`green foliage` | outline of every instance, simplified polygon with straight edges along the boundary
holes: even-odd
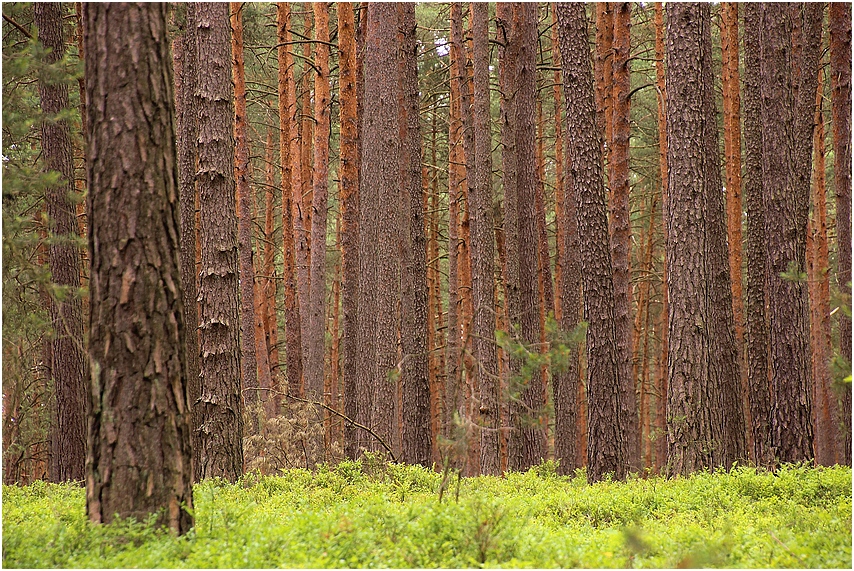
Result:
[[[848,568],[851,564],[851,468],[785,467],[774,473],[745,468],[669,480],[654,478],[588,485],[581,470],[575,477],[556,476],[553,463],[501,477],[463,478],[458,502],[439,502],[436,494],[443,476],[420,467],[347,461],[335,466],[321,466],[314,472],[297,468],[276,476],[248,475],[235,484],[209,479],[194,487],[196,528],[183,538],[149,525],[127,521],[100,526],[87,523],[83,489],[39,482],[28,487],[3,487],[3,567],[413,567],[822,567]]]

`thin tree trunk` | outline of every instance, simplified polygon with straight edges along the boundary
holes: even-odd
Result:
[[[300,98],[300,106],[295,119],[298,135],[293,141],[292,160],[294,160],[293,173],[295,177],[292,183],[293,218],[295,235],[295,253],[297,284],[297,296],[300,310],[303,376],[303,390],[307,392],[310,373],[310,364],[309,347],[311,340],[311,306],[310,269],[312,186],[312,129],[311,92],[309,80],[312,42],[308,41],[302,43],[302,73],[294,92],[294,108],[297,113],[296,99]],[[312,23],[309,3],[303,3],[303,24],[302,37],[311,38]]]
[[[274,141],[272,127],[268,126],[265,150],[265,219],[264,234],[265,238],[263,258],[263,296],[265,300],[266,311],[263,317],[268,359],[271,375],[272,388],[277,388],[277,379],[280,371],[278,341],[278,313],[277,309],[278,283],[274,262],[275,258],[275,214],[274,210],[275,196],[274,192],[275,184]],[[265,406],[269,417],[275,415],[276,411],[275,400],[272,393],[265,394]]]
[[[837,251],[837,285],[841,292],[851,292],[851,106],[851,37],[852,15],[850,3],[830,3],[830,43],[831,93],[836,203]],[[852,428],[851,424],[852,410],[852,393],[850,384],[840,388],[841,407],[839,413],[842,423],[840,430],[841,436],[842,462],[851,467],[852,457]],[[839,333],[840,353],[851,366],[852,360],[852,324],[850,316],[839,310]]]
[[[68,121],[63,120],[53,121],[55,116],[69,107],[68,85],[40,80],[38,86],[40,106],[46,118],[41,127],[41,143],[46,169],[60,174],[59,182],[45,190],[45,202],[48,219],[50,242],[48,258],[52,281],[63,293],[50,299],[50,314],[53,333],[50,368],[54,383],[55,409],[50,429],[50,447],[49,478],[53,482],[83,479],[86,456],[86,416],[88,407],[85,378],[82,314],[82,304],[77,292],[80,285],[80,252],[75,242],[78,232],[75,209],[70,196],[75,190],[72,150]],[[46,62],[53,63],[59,61],[66,51],[62,30],[63,6],[58,3],[38,3],[33,8],[40,41],[51,52],[46,55]]]
[[[298,153],[294,153],[295,145],[293,141],[293,117],[295,110],[294,82],[292,57],[288,50],[290,39],[290,2],[279,2],[277,6],[278,64],[278,99],[282,200],[282,206],[284,311],[285,317],[287,394],[303,398],[301,324],[299,300],[296,288],[297,281],[295,259],[295,242],[293,212],[294,185],[298,188],[299,173]]]
[[[86,505],[90,521],[109,524],[116,516],[146,521],[151,518],[181,535],[193,528],[192,460],[179,250],[180,235],[171,58],[167,36],[166,4],[84,4],[84,9],[88,114],[89,246],[91,255],[89,360],[92,374],[86,473]],[[224,137],[231,140],[231,114],[221,117]],[[228,46],[226,4],[219,22],[226,25],[219,46]],[[230,177],[232,162],[227,160],[222,167]],[[231,71],[226,62],[221,71]]]
[[[599,143],[612,142],[613,98],[613,72],[614,54],[613,50],[614,18],[611,3],[607,2],[596,2],[595,56],[594,61],[594,76],[596,83],[594,92],[599,137],[605,136]],[[608,150],[603,144],[603,161],[608,155]]]
[[[198,478],[221,477],[234,482],[243,472],[243,400],[240,383],[241,357],[239,335],[237,222],[235,212],[233,85],[231,75],[229,8],[227,4],[196,3],[196,51],[200,75],[194,103],[198,111],[198,165],[196,179],[199,195],[200,217],[201,265],[199,291],[200,391],[199,404],[194,409],[196,432],[194,455]]]

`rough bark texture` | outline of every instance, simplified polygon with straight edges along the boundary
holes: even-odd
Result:
[[[495,347],[494,282],[494,240],[493,236],[491,134],[489,108],[489,80],[488,5],[481,3],[471,3],[472,29],[474,156],[477,167],[469,192],[471,200],[471,246],[473,302],[473,329],[475,352],[478,361],[477,380],[480,391],[481,447],[481,473],[495,475],[500,472],[499,425],[499,385],[497,359]]]
[[[743,418],[732,409],[734,400],[740,404],[738,368],[734,350],[731,298],[726,247],[723,198],[720,192],[721,185],[711,77],[711,19],[708,5],[670,3],[667,7],[667,137],[668,143],[667,250],[669,312],[669,331],[668,454],[671,473],[683,474],[719,466],[729,467],[743,450],[743,436],[739,441],[732,423]]]
[[[420,128],[415,5],[410,3],[399,4],[400,26],[402,30],[402,42],[400,50],[404,111],[401,121],[405,122],[405,137],[402,141],[401,152],[405,206],[406,234],[401,284],[402,304],[401,322],[403,414],[402,437],[402,459],[408,463],[430,466],[432,445],[430,410],[430,387],[428,375],[427,330],[428,293],[427,288],[427,260],[422,183]]]
[[[514,236],[508,236],[508,246],[511,239],[517,240],[515,254],[518,258],[518,292],[515,298],[511,296],[511,323],[519,328],[520,341],[536,352],[536,345],[540,340],[539,318],[540,314],[537,277],[538,248],[535,211],[536,175],[536,141],[535,136],[537,20],[537,4],[515,3],[513,7],[513,30],[510,49],[514,72],[509,87],[515,94],[511,106],[512,132],[515,138],[516,212],[514,217],[516,225]],[[541,461],[546,455],[545,434],[539,422],[545,400],[544,387],[538,370],[534,369],[530,378],[517,378],[510,388],[511,394],[518,393],[518,399],[511,399],[510,411],[512,428],[508,445],[508,467],[513,470],[522,471]],[[486,164],[478,158],[478,165]]]
[[[89,247],[91,252],[89,361],[92,374],[89,388],[93,405],[89,416],[86,467],[87,512],[91,521],[108,524],[116,515],[143,521],[156,512],[159,523],[181,534],[192,528],[192,463],[179,252],[178,190],[171,62],[167,37],[166,4],[84,4],[88,115]]]
[[[766,259],[768,274],[768,297],[771,382],[771,434],[776,460],[780,462],[796,462],[811,459],[813,434],[810,385],[811,381],[807,285],[803,281],[792,278],[791,273],[805,271],[805,227],[801,228],[800,198],[795,193],[795,152],[791,47],[792,26],[790,9],[786,6],[769,2],[761,7],[761,83],[762,105],[761,114],[763,130],[780,135],[763,137],[763,188],[765,212]]]
[[[357,350],[357,312],[359,261],[358,256],[359,179],[357,149],[356,143],[359,136],[357,114],[356,61],[356,37],[353,4],[348,1],[337,4],[339,61],[340,70],[339,85],[341,145],[340,190],[341,226],[340,230],[342,265],[341,295],[342,299],[343,359],[342,365],[344,409],[345,415],[352,419],[356,419],[356,365],[358,357]],[[344,426],[345,455],[354,460],[357,454],[355,427],[349,423]]]
[[[53,331],[51,369],[54,381],[55,409],[50,429],[50,459],[48,475],[53,482],[83,479],[86,454],[86,420],[87,408],[84,363],[82,304],[77,292],[80,285],[80,252],[73,239],[78,235],[75,207],[68,196],[74,192],[74,174],[71,142],[68,121],[52,121],[53,117],[69,107],[68,85],[61,83],[52,83],[42,79],[38,85],[41,111],[49,118],[41,124],[41,142],[45,168],[61,175],[57,185],[45,189],[45,202],[51,236],[48,258],[51,272],[51,281],[65,291],[64,296],[51,299],[50,314]],[[45,57],[48,63],[59,61],[66,51],[62,30],[62,5],[58,3],[39,3],[34,6],[35,22],[38,28],[38,37],[43,46],[52,51]]]
[[[368,410],[358,411],[357,420],[369,424],[378,435],[390,444],[395,431],[395,385],[392,374],[397,364],[397,342],[395,308],[399,295],[399,264],[397,247],[399,150],[396,88],[397,52],[396,48],[397,16],[395,4],[370,4],[365,57],[365,100],[373,103],[365,107],[363,119],[363,152],[360,190],[359,255],[360,265],[358,330],[360,362],[358,366],[358,391],[373,395],[370,401],[359,398],[361,407],[368,406]],[[378,449],[376,441],[366,441],[364,448]]]
[[[596,2],[594,77],[596,83],[596,88],[594,93],[597,117],[597,125],[600,136],[605,135],[601,142],[610,144],[612,139],[613,97],[613,61],[614,57],[613,48],[614,18],[611,3],[607,2]],[[603,145],[603,157],[607,157],[609,149]]]
[[[617,345],[620,373],[623,414],[626,421],[625,431],[629,442],[629,457],[630,469],[634,471],[640,468],[637,394],[631,365],[633,345],[632,330],[632,279],[630,271],[631,247],[632,243],[629,200],[630,193],[629,174],[630,101],[629,94],[631,89],[630,68],[631,47],[630,40],[630,26],[631,4],[626,1],[612,4],[613,20],[613,64],[612,68],[613,88],[611,100],[612,112],[610,147],[610,228],[615,304],[614,310],[617,330]]]
[[[232,75],[234,86],[234,142],[235,147],[234,166],[234,176],[236,183],[236,190],[238,229],[238,253],[240,300],[240,339],[242,387],[258,387],[255,329],[255,275],[253,261],[253,225],[252,202],[249,185],[249,146],[243,49],[242,2],[230,2],[231,48],[233,66]],[[244,400],[254,406],[260,405],[261,394],[258,390],[244,392]],[[257,425],[252,427],[253,433],[258,431]]]
[[[234,482],[243,472],[243,399],[241,393],[239,328],[237,223],[235,209],[233,106],[234,96],[231,73],[229,10],[228,4],[197,3],[196,49],[200,74],[195,103],[199,116],[197,182],[200,210],[201,267],[199,284],[200,394],[198,404],[194,409],[196,433],[194,454],[198,478],[221,477]]]
[[[851,287],[851,106],[851,34],[852,20],[851,3],[830,3],[830,49],[834,162],[834,170],[836,179],[837,271],[837,283],[840,291],[850,293]],[[843,424],[841,429],[843,461],[846,465],[851,465],[852,437],[851,418],[852,414],[851,385],[840,388],[841,409],[840,414]],[[839,311],[839,324],[840,352],[850,365],[852,361],[852,318]]]
[[[765,216],[762,165],[763,132],[761,110],[760,42],[761,26],[760,4],[748,3],[744,7],[744,57],[745,77],[743,90],[745,159],[744,193],[747,218],[747,238],[746,245],[747,265],[746,296],[746,354],[751,430],[753,445],[751,458],[757,465],[768,467],[773,466],[774,456],[771,446],[770,419],[771,414],[768,359],[768,327],[766,309],[766,288],[767,274],[765,254]]]
[[[620,479],[626,476],[628,468],[629,443],[624,429],[627,420],[623,416],[613,308],[614,296],[600,141],[595,122],[594,86],[588,41],[588,25],[583,5],[560,3],[557,8],[567,119],[567,142],[570,158],[569,171],[575,182],[578,235],[584,237],[580,244],[585,313],[589,326],[587,331],[588,459],[588,481],[593,482],[603,479],[609,473]]]
[[[316,37],[314,64],[317,71],[314,83],[314,116],[315,120],[314,143],[313,192],[312,198],[311,227],[309,326],[306,353],[308,358],[305,364],[305,388],[307,399],[319,401],[323,393],[324,367],[324,345],[326,329],[326,244],[330,118],[329,55],[329,38],[328,9],[325,2],[313,2]]]
[[[181,242],[181,264],[187,369],[187,381],[190,407],[195,407],[200,394],[199,374],[198,297],[197,283],[198,279],[196,250],[197,234],[196,222],[197,194],[195,181],[197,152],[198,116],[194,103],[194,94],[197,83],[197,70],[195,30],[196,26],[195,5],[189,2],[186,6],[186,22],[183,34],[173,43],[177,114],[177,139]],[[193,426],[192,439],[198,426]]]
[[[292,62],[293,58],[288,49],[290,38],[290,6],[288,2],[279,2],[277,7],[278,65],[278,100],[282,199],[284,315],[285,319],[287,392],[291,395],[302,397],[303,393],[302,372],[303,374],[300,307],[298,302],[295,257],[295,244],[293,210],[293,195],[294,167],[292,159],[295,135],[293,127],[293,118],[295,111],[294,81]]]

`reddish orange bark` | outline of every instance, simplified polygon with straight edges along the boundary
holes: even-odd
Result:
[[[554,210],[555,214],[556,252],[555,272],[554,276],[556,290],[560,291],[563,269],[561,260],[563,260],[564,238],[566,220],[564,219],[565,205],[565,196],[563,166],[563,133],[562,104],[562,81],[560,69],[560,56],[556,18],[556,11],[553,6],[551,10],[552,18],[551,43],[552,65],[555,69],[553,73],[554,126],[555,134],[554,150],[555,162],[555,201]],[[555,320],[561,320],[561,295],[556,295],[554,301]]]
[[[596,34],[594,68],[594,77],[596,82],[595,101],[597,116],[597,123],[604,136],[604,141],[610,145],[612,138],[612,115],[613,101],[612,97],[613,73],[614,14],[610,2],[596,2]],[[608,157],[608,148],[603,155],[607,163]]]
[[[265,233],[263,276],[264,291],[263,295],[267,308],[264,314],[264,327],[268,351],[268,360],[272,377],[275,381],[279,371],[278,332],[277,311],[277,282],[274,263],[275,253],[275,239],[274,234],[275,224],[274,201],[275,170],[274,155],[275,151],[272,127],[268,127],[265,151]]]

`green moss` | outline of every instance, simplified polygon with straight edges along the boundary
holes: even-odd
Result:
[[[438,502],[441,475],[418,467],[347,462],[334,467],[320,467],[315,473],[294,469],[274,478],[249,474],[234,486],[221,481],[206,481],[194,487],[196,529],[181,538],[142,522],[126,521],[97,527],[86,520],[83,489],[40,482],[27,487],[3,487],[3,567],[167,567],[223,568],[290,567],[540,567],[745,567],[851,567],[851,469],[790,467],[771,473],[745,468],[669,480],[654,478],[587,485],[582,474],[575,477],[558,476],[547,466],[504,477],[463,478],[458,503],[448,496]]]

